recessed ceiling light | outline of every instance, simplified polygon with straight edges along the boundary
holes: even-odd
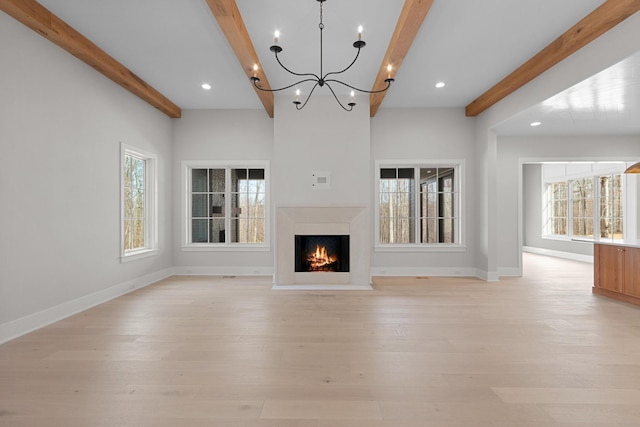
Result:
[[[210,90],[212,88],[210,84],[207,83],[203,83],[201,86],[202,88],[206,90]]]
[[[439,82],[435,84],[436,89],[437,88],[441,88],[445,87],[445,83],[443,82]]]
[[[531,128],[532,127],[536,127],[541,125],[541,122],[537,121],[530,123]]]

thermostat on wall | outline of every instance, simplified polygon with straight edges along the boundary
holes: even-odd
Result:
[[[316,172],[312,173],[312,189],[331,189],[331,176],[330,172],[324,171],[322,172]]]

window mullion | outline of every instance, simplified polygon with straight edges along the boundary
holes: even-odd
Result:
[[[420,167],[414,167],[414,187],[413,191],[414,205],[413,214],[414,236],[414,240],[415,244],[421,244],[420,215],[420,200],[421,202],[420,193],[421,186],[420,181]]]
[[[567,219],[568,223],[567,226],[568,236],[571,237],[574,235],[573,232],[573,181],[568,179],[567,184],[568,192],[567,196],[568,200],[568,206],[567,213],[568,211]]]
[[[206,216],[205,214],[206,222],[206,230],[207,234],[206,240],[208,243],[212,243],[212,224],[213,220],[212,209],[212,204],[213,192],[212,179],[213,169],[207,167],[206,182]]]
[[[149,189],[150,177],[149,164],[150,162],[143,158],[144,172],[143,199],[143,214],[144,234],[144,246],[146,249],[151,241],[151,237],[150,232],[151,226],[149,218],[150,218],[150,210]]]
[[[225,167],[225,172],[224,207],[224,226],[225,230],[224,235],[224,240],[223,244],[229,244],[230,235],[229,230],[231,230],[231,222],[230,218],[231,208],[231,167]]]
[[[593,199],[592,203],[593,215],[593,237],[594,239],[600,236],[600,182],[600,178],[595,176],[591,178],[591,184],[593,187]]]

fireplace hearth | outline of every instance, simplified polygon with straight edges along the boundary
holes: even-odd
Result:
[[[360,206],[281,206],[276,208],[276,241],[274,283],[274,289],[317,289],[370,290],[370,217],[368,208]],[[339,248],[341,252],[340,271],[297,271],[295,262],[302,263],[300,257],[296,256],[296,236],[348,236],[349,246],[344,248],[341,241]],[[311,244],[306,253],[315,252],[318,242]],[[331,257],[332,250],[324,243],[326,253]]]
[[[295,261],[294,259],[295,272],[349,272],[349,235],[295,235]]]

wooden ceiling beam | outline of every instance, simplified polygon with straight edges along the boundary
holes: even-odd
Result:
[[[250,82],[250,78],[254,76],[260,78],[260,86],[266,89],[270,89],[269,83],[261,65],[254,47],[245,25],[241,16],[235,0],[207,0],[208,5],[228,41],[247,77],[247,81]],[[269,117],[274,118],[274,96],[272,92],[262,91],[254,87],[255,91],[262,103]],[[258,66],[257,72],[253,70],[254,65]]]
[[[389,77],[394,78],[425,19],[432,5],[433,0],[406,0],[401,12],[392,37],[380,67],[377,77],[371,90],[373,91],[383,89],[387,84],[383,81]],[[370,94],[370,116],[374,117],[378,110],[387,92]],[[389,64],[393,67],[390,74],[387,68]]]
[[[471,117],[476,116],[517,90],[583,47],[640,10],[640,0],[608,0],[530,59],[467,106],[465,111],[467,116]]]
[[[125,67],[81,34],[34,0],[0,0],[0,9],[20,22],[35,31],[92,67],[113,81],[172,118],[181,118],[181,109],[176,105]]]

